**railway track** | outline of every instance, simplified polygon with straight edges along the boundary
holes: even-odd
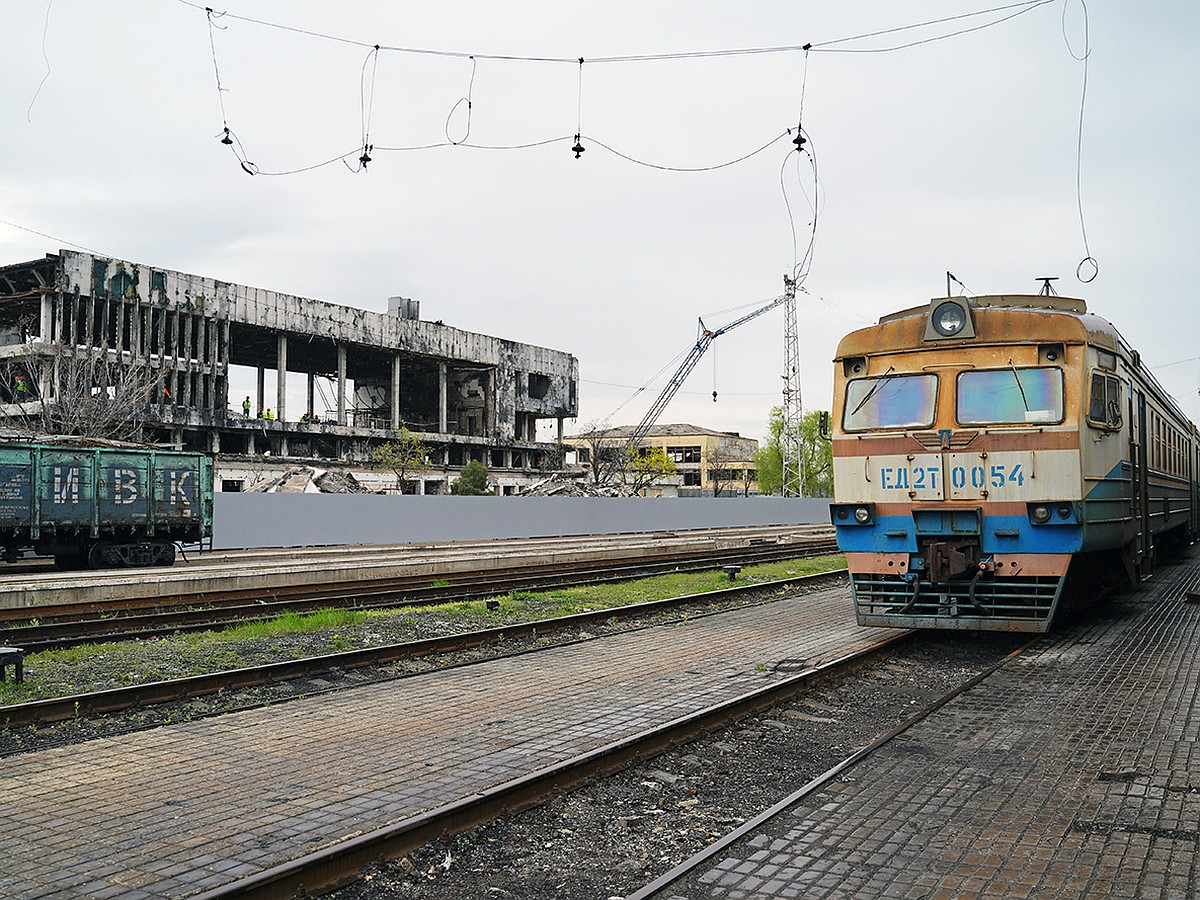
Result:
[[[782,680],[681,717],[666,724],[608,744],[552,766],[378,830],[347,839],[274,868],[196,895],[196,900],[252,900],[299,895],[300,891],[319,892],[352,881],[364,867],[383,859],[394,859],[447,834],[457,833],[536,804],[544,797],[623,769],[718,728],[785,701],[806,690],[844,676],[879,659],[913,637],[913,631],[884,636],[871,647],[845,655],[826,664],[801,670]]]
[[[682,896],[675,888],[710,865],[723,852],[733,845],[769,828],[772,823],[783,818],[804,799],[817,792],[857,764],[942,708],[957,697],[981,682],[1006,663],[1041,641],[1040,635],[1027,641],[1002,659],[959,684],[928,704],[911,717],[845,758],[760,814],[744,823],[639,890],[625,896],[625,900],[650,900]]]
[[[566,632],[613,621],[625,621],[695,605],[711,605],[769,590],[833,582],[844,577],[845,569],[831,572],[671,598],[555,618],[512,624],[485,630],[224,671],[121,688],[63,696],[0,707],[0,723],[9,728],[54,723],[207,696],[224,691],[240,690],[321,675],[337,670],[351,670],[384,665],[405,659],[436,656],[532,636]]]
[[[647,743],[635,748],[613,745],[564,764],[558,778],[547,771],[540,796],[535,796],[539,785],[523,786],[518,790],[529,790],[530,798],[522,803],[523,794],[505,795],[506,786],[497,790],[495,796],[478,797],[430,814],[429,821],[400,822],[390,834],[364,836],[363,844],[386,859],[402,855],[416,863],[415,872],[422,872],[422,861],[437,860],[445,853],[472,846],[475,841],[503,843],[516,832],[533,842],[559,837],[558,829],[579,827],[573,816],[562,816],[561,809],[584,809],[606,793],[584,788],[584,798],[576,803],[550,804],[554,811],[538,809],[528,818],[518,818],[512,826],[496,826],[496,820],[510,818],[515,810],[546,804],[546,798],[621,769],[643,765],[640,775],[631,773],[626,779],[635,783],[646,778],[646,770],[662,764],[656,760],[645,767],[646,761],[673,747],[675,758],[696,759],[688,754],[711,755],[687,742],[708,732],[755,715],[776,718],[776,712],[763,712],[767,707],[786,704],[820,686],[836,684],[859,669],[891,657],[895,650],[902,658],[925,637],[916,631],[897,635],[887,643],[844,656],[823,666],[798,673],[792,682],[775,685],[773,700],[764,695],[757,704],[748,696],[724,705],[731,714],[723,716],[718,705],[696,714],[697,719],[712,717],[696,734],[671,734],[676,725],[687,726],[683,721],[632,739],[630,745],[645,738]],[[685,881],[691,876],[705,873],[713,863],[731,854],[721,852],[733,845],[765,833],[776,837],[796,826],[786,815],[799,802],[839,777],[851,778],[851,768],[996,671],[1003,664],[1035,644],[1039,636],[973,675],[965,677],[921,708],[915,716],[905,713],[902,722],[806,782],[803,787],[744,823],[640,889],[609,887],[608,894],[619,894],[627,900],[660,900],[707,895],[708,881]],[[401,879],[388,880],[387,871],[399,872],[395,865],[378,864],[355,870],[343,866],[336,847],[293,862],[294,872],[267,872],[250,884],[233,884],[205,896],[207,900],[267,897],[276,886],[283,885],[282,896],[292,883],[286,880],[291,875],[312,881],[325,877],[335,884],[366,872],[379,883],[380,897]],[[476,881],[465,878],[460,884],[447,872],[440,890],[432,888],[414,895],[425,897],[450,897],[482,895]],[[359,898],[374,895],[361,882],[334,896]],[[489,855],[476,855],[469,862],[475,868],[498,865]],[[445,834],[469,829],[485,822],[494,823],[483,830],[463,835],[459,841]],[[599,818],[611,821],[629,809],[620,805],[614,811],[593,811]],[[584,876],[578,884],[607,883],[602,872],[592,867],[593,881]],[[680,826],[687,820],[664,815],[663,827],[670,831],[672,823]],[[512,890],[512,879],[484,882]],[[744,852],[742,859],[765,845],[760,841]],[[531,852],[528,846],[519,846],[508,851],[524,854]],[[565,862],[562,869],[570,869],[573,863]],[[348,848],[349,853],[368,848]],[[529,860],[530,867],[536,869],[536,862]],[[782,824],[771,827],[779,819]]]
[[[140,639],[190,631],[221,629],[235,623],[267,619],[289,612],[300,613],[329,608],[375,609],[409,605],[427,605],[499,595],[520,590],[540,590],[626,580],[677,571],[699,571],[730,565],[745,565],[837,552],[836,544],[824,536],[786,544],[765,544],[701,553],[666,554],[653,560],[627,560],[545,564],[442,577],[426,574],[250,589],[179,594],[168,598],[115,599],[97,603],[61,605],[34,610],[6,610],[0,613],[0,624],[11,623],[0,629],[0,643],[20,647],[30,653],[104,640]]]

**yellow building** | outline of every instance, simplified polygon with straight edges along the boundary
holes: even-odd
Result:
[[[680,479],[679,496],[738,496],[758,493],[755,463],[758,443],[755,439],[742,437],[738,433],[718,431],[689,424],[668,424],[653,427],[640,443],[641,448],[662,447],[674,464]],[[576,449],[578,464],[595,471],[596,458],[604,459],[620,451],[633,433],[635,426],[618,426],[611,428],[564,438],[564,443]]]

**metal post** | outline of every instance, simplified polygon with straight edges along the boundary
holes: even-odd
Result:
[[[783,399],[783,426],[780,442],[782,462],[782,492],[784,496],[802,496],[804,487],[804,466],[801,430],[803,417],[798,346],[798,334],[795,295],[795,280],[785,276],[784,331],[785,359]]]

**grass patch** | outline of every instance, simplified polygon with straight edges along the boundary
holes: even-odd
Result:
[[[323,609],[310,613],[286,613],[271,619],[235,625],[225,629],[221,634],[225,639],[232,640],[257,639],[291,634],[310,633],[329,628],[343,628],[364,622],[370,616],[366,611],[347,609]]]
[[[572,587],[541,592],[518,591],[499,596],[500,608],[493,615],[508,617],[515,615],[549,618],[629,605],[691,594],[701,594],[749,584],[761,584],[843,568],[846,562],[840,553],[825,556],[781,561],[745,567],[734,583],[719,570],[673,573],[633,581]]]
[[[324,653],[328,653],[536,619],[547,619],[690,594],[702,594],[738,585],[761,584],[845,567],[841,554],[747,566],[733,584],[720,570],[662,575],[628,582],[556,589],[540,592],[519,590],[493,598],[499,605],[490,611],[484,599],[388,610],[327,609],[305,614],[288,613],[268,620],[239,624],[220,631],[186,633],[173,637],[133,642],[99,643],[29,655],[26,660],[26,681],[21,685],[0,682],[0,704],[106,689]],[[312,635],[301,640],[291,636]]]

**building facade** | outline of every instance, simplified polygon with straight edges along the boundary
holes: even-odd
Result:
[[[561,463],[562,420],[578,415],[578,360],[568,353],[471,332],[420,319],[416,301],[392,297],[389,313],[369,311],[86,253],[63,250],[42,259],[0,267],[0,366],[7,372],[0,398],[0,422],[27,419],[43,405],[66,402],[65,372],[87,359],[91,392],[112,396],[125,379],[146,378],[152,388],[138,412],[149,439],[178,448],[209,450],[224,457],[325,459],[346,462],[366,461],[372,449],[408,429],[431,448],[428,471],[416,484],[419,491],[443,489],[457,469],[472,459],[483,463],[503,482],[516,486]],[[256,375],[254,390],[230,397],[230,366],[245,367]],[[538,422],[557,420],[556,441],[538,441]],[[293,402],[297,380],[302,380],[306,402],[302,411]]]
[[[661,447],[675,466],[679,485],[678,496],[744,496],[758,493],[755,457],[758,450],[758,440],[743,437],[736,432],[723,432],[688,424],[666,424],[652,427],[638,447],[645,448]],[[566,437],[563,442],[574,448],[580,465],[590,468],[597,453],[603,458],[619,453],[633,434],[634,426],[619,426],[600,431]]]

